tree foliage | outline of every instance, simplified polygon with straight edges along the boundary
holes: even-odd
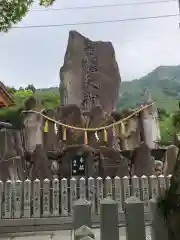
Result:
[[[39,99],[42,103],[42,108],[46,108],[47,109],[51,108],[55,108],[59,105],[59,101],[60,97],[58,91],[54,91],[53,89],[48,91],[46,90],[37,90],[34,92],[30,89],[33,89],[33,85],[29,85],[25,88],[19,88],[19,90],[18,90],[14,88],[7,87],[8,90],[12,95],[15,101],[15,106],[0,109],[0,121],[9,122],[13,124],[15,128],[20,128],[21,125],[22,127],[22,115],[21,113],[24,108],[24,104],[29,97],[34,96]]]
[[[36,89],[33,84],[30,84],[24,89],[29,90],[31,90],[34,94],[36,91]]]
[[[0,3],[0,32],[6,32],[15,24],[16,24],[21,21],[23,17],[25,17],[33,3],[36,1],[32,0],[1,0]],[[51,5],[56,0],[40,0],[39,3],[42,6],[47,7]]]

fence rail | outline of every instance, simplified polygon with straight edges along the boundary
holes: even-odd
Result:
[[[156,198],[159,194],[169,187],[170,183],[171,175],[165,177],[161,175],[157,177],[153,175],[149,177],[143,176],[139,178],[135,175],[131,179],[126,176],[122,178],[117,177],[113,178],[107,177],[104,180],[100,177],[94,178],[90,177],[87,179],[83,178],[77,179],[73,178],[69,179],[64,178],[62,179],[52,179],[54,180],[45,179],[41,182],[38,178],[33,182],[28,179],[23,182],[19,180],[15,181],[8,180],[5,182],[0,181],[0,219],[6,219],[35,218],[62,217],[71,216],[73,211],[73,203],[79,198],[86,199],[91,202],[91,210],[93,215],[100,215],[100,200],[106,197],[110,197],[118,202],[118,209],[119,213],[123,213],[124,203],[130,196],[135,196],[144,202],[145,212],[148,212],[148,203],[151,198]]]

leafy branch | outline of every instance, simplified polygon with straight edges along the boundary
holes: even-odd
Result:
[[[25,17],[33,3],[34,3],[34,0],[0,0],[0,32],[6,32],[15,24],[16,24],[21,21],[23,17]],[[40,0],[39,5],[42,6],[47,7],[51,5],[56,1],[54,0]]]

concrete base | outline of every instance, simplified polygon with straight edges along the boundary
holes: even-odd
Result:
[[[0,222],[0,234],[5,233],[31,232],[42,231],[52,231],[67,230],[71,230],[72,228],[72,216],[67,216],[69,217],[59,217],[39,218],[15,219],[1,219]],[[93,227],[98,228],[100,225],[100,217],[98,216],[92,216],[92,219]],[[119,223],[120,227],[125,225],[124,215],[123,213],[119,215]],[[145,214],[145,222],[150,224],[149,219],[150,221],[149,215],[150,214]]]

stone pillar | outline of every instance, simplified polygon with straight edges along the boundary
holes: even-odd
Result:
[[[25,127],[24,126],[25,142],[25,150],[33,152],[35,149],[37,144],[38,145],[42,145],[43,147],[43,124],[44,122],[43,117],[35,113],[28,113],[25,117],[24,123]]]
[[[73,229],[75,230],[79,228],[84,225],[88,227],[90,227],[92,226],[91,213],[91,203],[84,199],[78,199],[75,203],[74,201],[73,212]]]
[[[151,156],[151,152],[149,148],[146,143],[141,143],[139,147],[135,149],[134,153],[133,154],[133,162],[134,162],[132,171],[133,173],[133,175],[135,175],[139,177],[143,176],[143,175],[147,176],[151,176],[153,174],[154,170],[154,165]]]
[[[159,123],[158,112],[155,102],[154,102],[155,103],[148,108],[150,115],[151,113],[152,119],[152,137],[154,142],[159,140],[161,139],[160,128]],[[153,103],[153,98],[152,97],[151,91],[152,90],[148,89],[146,91],[146,98],[147,104]],[[154,144],[156,148],[156,143],[154,143]]]
[[[165,220],[162,215],[160,211],[157,207],[157,203],[156,200],[152,199],[151,201],[150,199],[150,209],[151,221],[152,231],[151,229],[152,236],[152,240],[158,240],[162,239],[164,240],[168,240],[168,229]]]
[[[150,148],[154,148],[156,147],[156,143],[155,142],[161,139],[160,133],[160,129],[158,119],[158,115],[157,110],[155,105],[152,105],[142,111],[141,117],[142,119],[142,123],[144,131],[145,142],[148,146]]]
[[[148,110],[149,109],[144,109],[142,113],[142,120],[144,132],[145,142],[148,146],[150,148],[154,148],[155,146],[155,144],[153,142],[154,138],[153,140],[153,120],[152,116]]]
[[[157,140],[161,140],[161,136],[160,129],[159,121],[158,110],[156,104],[154,103],[151,108],[152,108],[153,119],[154,121],[154,126],[153,130],[154,132],[154,136],[156,139]]]
[[[100,204],[100,226],[101,236],[101,240],[108,240],[112,239],[115,240],[119,240],[119,235],[118,216],[118,203],[110,198],[106,198],[102,200]]]
[[[179,149],[174,145],[172,145],[168,146],[168,147],[165,154],[165,159],[163,173],[164,176],[168,176],[169,174],[173,174],[174,169],[176,162]]]
[[[129,240],[145,240],[146,238],[145,226],[144,211],[144,204],[138,198],[134,197],[129,197],[125,202],[125,214],[126,232],[126,239]]]

